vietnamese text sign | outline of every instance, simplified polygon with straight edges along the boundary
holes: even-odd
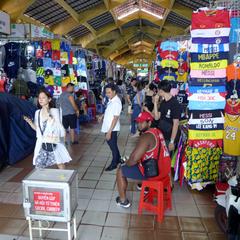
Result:
[[[33,193],[34,195],[34,208],[36,211],[49,212],[59,212],[61,211],[60,200],[60,192],[40,192],[38,191]]]

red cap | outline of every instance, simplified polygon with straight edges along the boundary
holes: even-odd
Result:
[[[135,122],[153,121],[154,120],[151,114],[147,112],[142,112],[142,114],[141,112],[135,120],[137,121]]]

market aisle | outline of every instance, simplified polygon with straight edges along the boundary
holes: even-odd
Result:
[[[117,196],[115,180],[115,172],[107,173],[103,171],[105,166],[111,161],[110,154],[107,144],[104,143],[104,137],[99,131],[100,126],[96,124],[92,124],[84,127],[80,134],[80,144],[68,149],[73,159],[72,163],[67,168],[78,169],[79,175],[79,204],[77,212],[78,220],[78,239],[83,240],[97,240],[102,239],[126,240],[156,239],[170,240],[184,239],[188,240],[193,239],[203,240],[208,239],[216,240],[225,238],[216,224],[214,220],[214,211],[215,205],[212,200],[212,193],[211,189],[206,189],[201,192],[191,192],[185,184],[181,189],[176,182],[173,194],[173,211],[167,211],[163,224],[158,224],[154,216],[148,214],[141,216],[137,216],[138,202],[140,193],[136,190],[136,185],[132,181],[129,185],[128,197],[133,203],[131,208],[127,209],[121,209],[115,205],[115,197]],[[0,173],[0,240],[28,240],[28,228],[26,223],[21,205],[22,194],[21,187],[21,181],[31,170],[31,156],[13,167],[9,167]],[[128,137],[129,126],[127,118],[124,114],[122,117],[122,128],[119,140],[120,149],[122,154],[129,155],[135,144],[136,139]],[[47,232],[47,239],[66,240],[65,233]]]

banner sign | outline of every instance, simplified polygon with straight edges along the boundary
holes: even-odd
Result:
[[[54,38],[54,34],[47,30],[46,28],[33,25],[31,25],[31,37],[36,38],[45,38],[52,39]]]
[[[15,37],[24,38],[29,36],[30,32],[30,25],[28,24],[11,24],[11,32],[10,37]]]
[[[10,16],[6,13],[2,11],[0,11],[0,33],[7,34],[9,35],[10,33]]]
[[[34,197],[34,208],[36,211],[47,212],[59,212],[61,211],[60,200],[60,192],[39,192],[39,191],[33,193]]]

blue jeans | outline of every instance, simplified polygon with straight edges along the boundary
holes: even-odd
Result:
[[[140,106],[136,104],[137,105],[133,105],[133,111],[131,117],[131,133],[134,134],[135,134],[137,129],[136,125],[136,121],[135,120],[141,112],[141,108]]]
[[[112,154],[112,160],[111,165],[114,166],[118,165],[119,162],[120,164],[120,158],[121,158],[117,143],[118,132],[117,131],[112,131],[111,138],[111,139],[107,141],[107,143],[109,146],[111,150]]]

